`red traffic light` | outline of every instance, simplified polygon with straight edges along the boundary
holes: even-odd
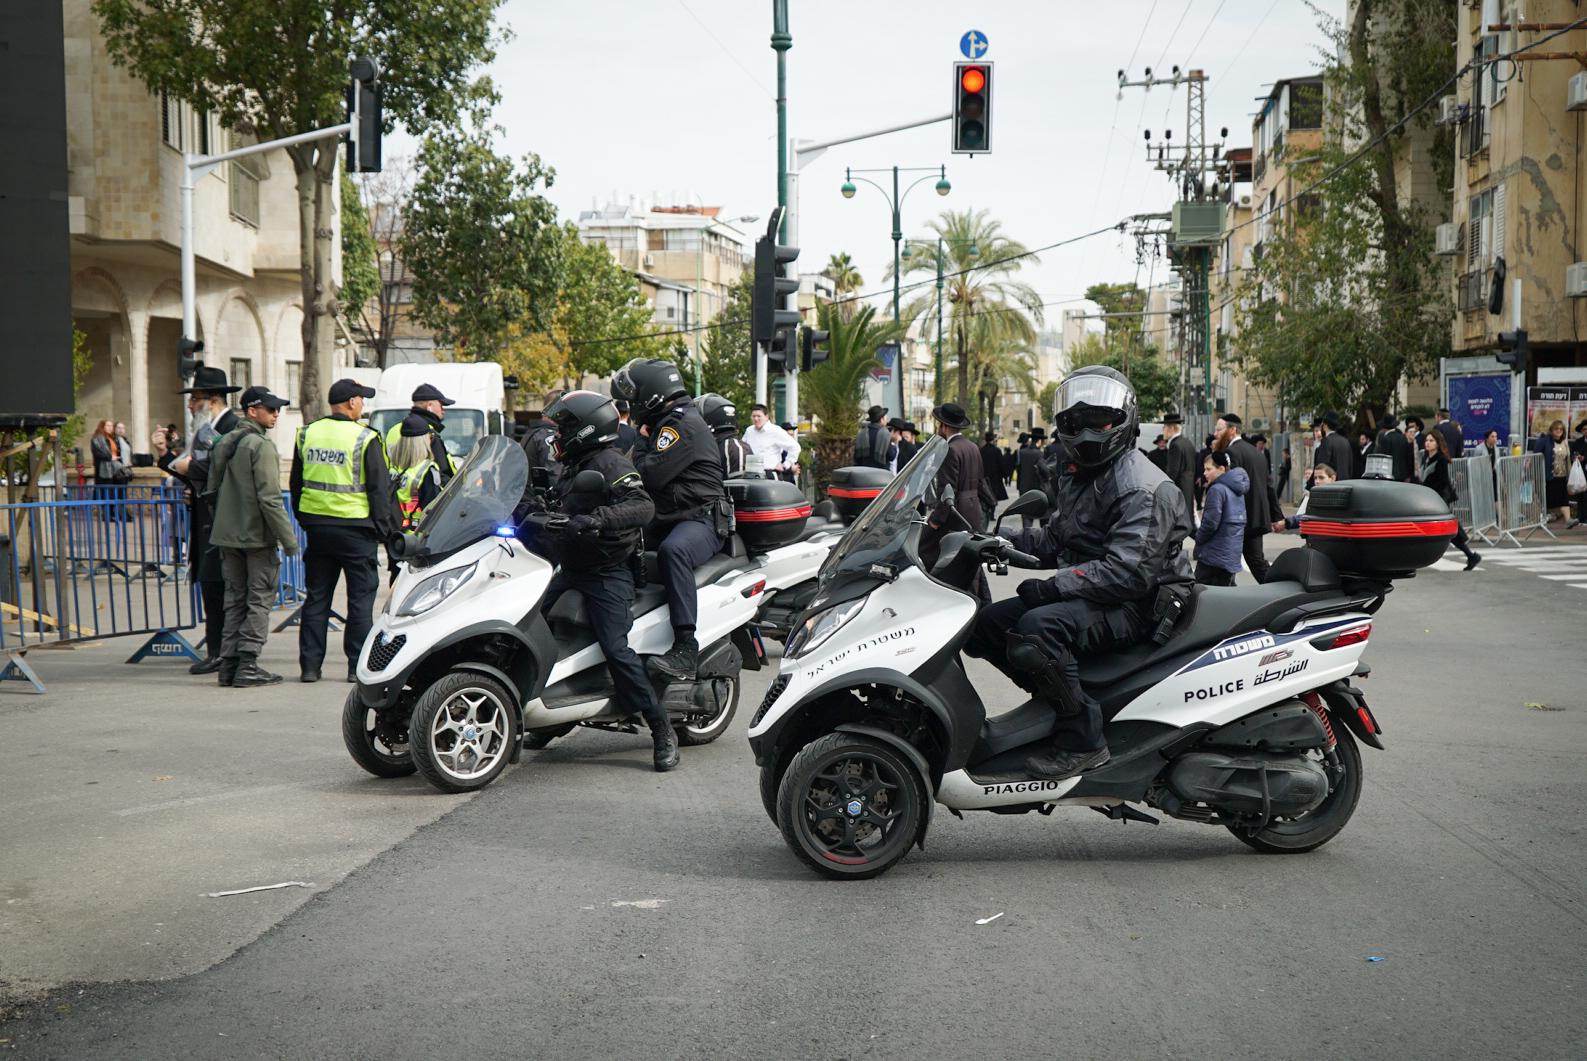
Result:
[[[986,82],[985,72],[981,67],[970,66],[963,69],[961,76],[961,86],[967,93],[978,94],[984,90]]]

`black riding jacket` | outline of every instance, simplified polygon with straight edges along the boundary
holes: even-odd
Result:
[[[651,426],[648,444],[643,453],[636,452],[635,461],[646,490],[654,502],[656,519],[666,523],[696,518],[711,520],[715,504],[726,498],[723,465],[718,441],[693,403],[685,400],[676,404]]]
[[[550,545],[555,558],[566,568],[578,571],[597,571],[625,567],[639,546],[642,528],[654,517],[654,504],[642,485],[641,477],[628,457],[613,447],[604,447],[581,455],[564,465],[565,473],[554,487],[559,510],[566,515],[593,515],[602,522],[600,532],[561,537]],[[590,468],[602,473],[606,485],[601,494],[574,492],[571,488],[576,475]]]
[[[1132,447],[1100,469],[1063,469],[1053,486],[1058,500],[1049,527],[1028,529],[1012,537],[1016,547],[1039,558],[1044,564],[1060,568],[1053,578],[1061,598],[1083,599],[1103,605],[1152,600],[1161,581],[1189,575],[1182,544],[1192,530],[1181,492],[1143,453]]]

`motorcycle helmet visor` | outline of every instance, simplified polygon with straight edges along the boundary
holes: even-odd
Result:
[[[1077,374],[1069,377],[1060,384],[1054,399],[1054,410],[1059,418],[1081,406],[1088,406],[1092,410],[1116,410],[1120,418],[1132,401],[1133,396],[1127,384],[1104,375],[1096,374]],[[1104,426],[1098,423],[1086,425],[1095,428]]]

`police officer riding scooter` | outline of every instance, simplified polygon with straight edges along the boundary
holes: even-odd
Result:
[[[672,362],[639,357],[626,364],[613,378],[612,395],[628,402],[647,441],[635,464],[655,505],[655,520],[644,537],[656,548],[674,631],[674,644],[666,654],[650,658],[649,665],[656,673],[686,681],[696,677],[699,651],[695,634],[698,608],[694,571],[719,551],[732,526],[732,507],[725,490],[722,461],[714,435],[689,397],[681,376]]]
[[[680,763],[675,733],[640,660],[628,642],[636,588],[632,562],[641,545],[641,531],[656,511],[631,460],[617,449],[619,415],[612,400],[590,391],[576,390],[565,393],[548,406],[543,415],[556,429],[551,441],[552,453],[565,470],[554,489],[561,513],[570,517],[564,529],[549,535],[544,548],[560,566],[547,591],[547,610],[561,593],[571,589],[582,593],[590,623],[605,657],[620,706],[644,718],[652,734],[655,770],[670,771]],[[599,473],[605,485],[597,492],[577,489],[578,476],[589,469]]]

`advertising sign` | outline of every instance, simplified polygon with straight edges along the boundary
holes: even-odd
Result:
[[[1567,435],[1569,431],[1569,421],[1571,410],[1572,388],[1561,386],[1529,387],[1527,391],[1527,422],[1526,433],[1528,440],[1548,432],[1554,421],[1567,422]]]
[[[1511,430],[1510,420],[1512,375],[1507,373],[1449,376],[1448,381],[1448,405],[1453,419],[1461,425],[1463,436],[1469,444],[1479,444],[1489,430],[1498,430],[1502,446],[1507,443]]]

